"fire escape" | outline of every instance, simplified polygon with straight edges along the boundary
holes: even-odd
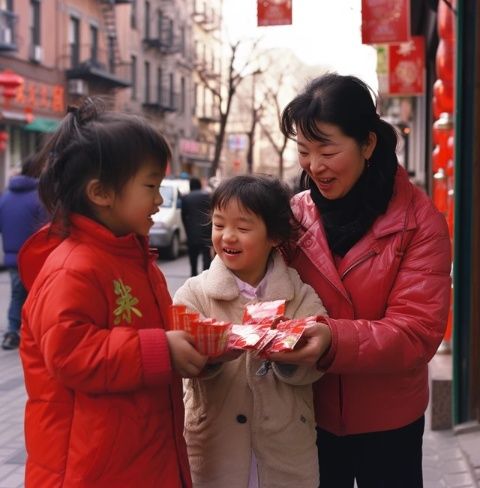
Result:
[[[75,80],[84,80],[88,82],[101,84],[107,88],[123,88],[131,86],[130,73],[130,64],[126,62],[122,61],[118,45],[117,24],[116,19],[115,6],[119,4],[130,4],[131,0],[99,0],[106,33],[106,43],[107,47],[106,51],[101,52],[97,52],[92,49],[88,59],[82,60],[72,58],[71,68],[67,70],[66,74],[68,79],[73,82]]]

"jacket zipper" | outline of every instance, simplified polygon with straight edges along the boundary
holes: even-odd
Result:
[[[362,263],[366,260],[375,255],[379,253],[375,250],[370,250],[369,252],[361,257],[356,261],[353,263],[342,273],[341,277],[342,281],[348,273],[355,267]]]

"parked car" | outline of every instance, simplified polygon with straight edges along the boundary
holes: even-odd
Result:
[[[186,235],[181,216],[181,208],[182,194],[176,181],[165,179],[161,184],[160,190],[163,200],[160,211],[153,215],[154,224],[150,230],[149,237],[149,241],[151,246],[156,248],[169,259],[176,259],[179,255],[181,246],[186,245]]]

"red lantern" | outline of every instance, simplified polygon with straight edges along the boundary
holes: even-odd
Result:
[[[454,96],[453,83],[450,81],[441,79],[437,79],[433,86],[433,92],[440,112],[446,112],[453,113],[454,109]]]
[[[438,46],[436,54],[436,67],[437,77],[445,81],[453,82],[454,64],[454,51],[453,44],[452,40],[447,40],[441,39]]]
[[[447,158],[446,173],[449,178],[453,177],[454,173],[454,137],[452,134],[448,139],[445,153]]]
[[[20,76],[15,73],[12,70],[6,69],[2,72],[0,72],[0,84],[3,88],[3,94],[5,101],[5,105],[8,106],[10,99],[15,98],[17,88],[24,83],[24,79]]]
[[[453,127],[452,116],[448,113],[442,113],[439,119],[434,122],[433,127],[433,139],[434,143],[440,145],[446,149],[449,137],[453,135]]]
[[[8,132],[4,131],[0,131],[0,151],[2,151],[6,149],[9,136]]]
[[[438,172],[440,169],[445,170],[447,166],[448,162],[448,156],[446,150],[439,145],[436,145],[432,153],[432,169],[434,173]]]
[[[447,180],[443,169],[439,169],[433,176],[433,200],[435,205],[439,211],[445,214],[447,211],[447,197],[448,195]]]
[[[437,19],[438,33],[440,38],[443,39],[454,40],[454,16],[452,11],[445,1],[440,1],[438,5],[438,14]]]
[[[440,109],[438,102],[437,97],[434,95],[432,99],[432,104],[433,116],[434,120],[438,119],[439,118],[442,111]]]

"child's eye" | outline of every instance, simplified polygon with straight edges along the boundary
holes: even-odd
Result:
[[[243,232],[247,232],[251,229],[245,228],[239,228],[238,227],[239,231]]]
[[[222,229],[223,227],[223,225],[215,223],[213,223],[214,228],[217,229]]]
[[[299,155],[303,157],[305,157],[309,154],[307,152],[299,151]]]
[[[145,186],[149,188],[154,189],[158,186],[157,185],[151,184],[146,184]]]
[[[326,153],[322,154],[322,156],[327,158],[335,156],[338,153]]]

